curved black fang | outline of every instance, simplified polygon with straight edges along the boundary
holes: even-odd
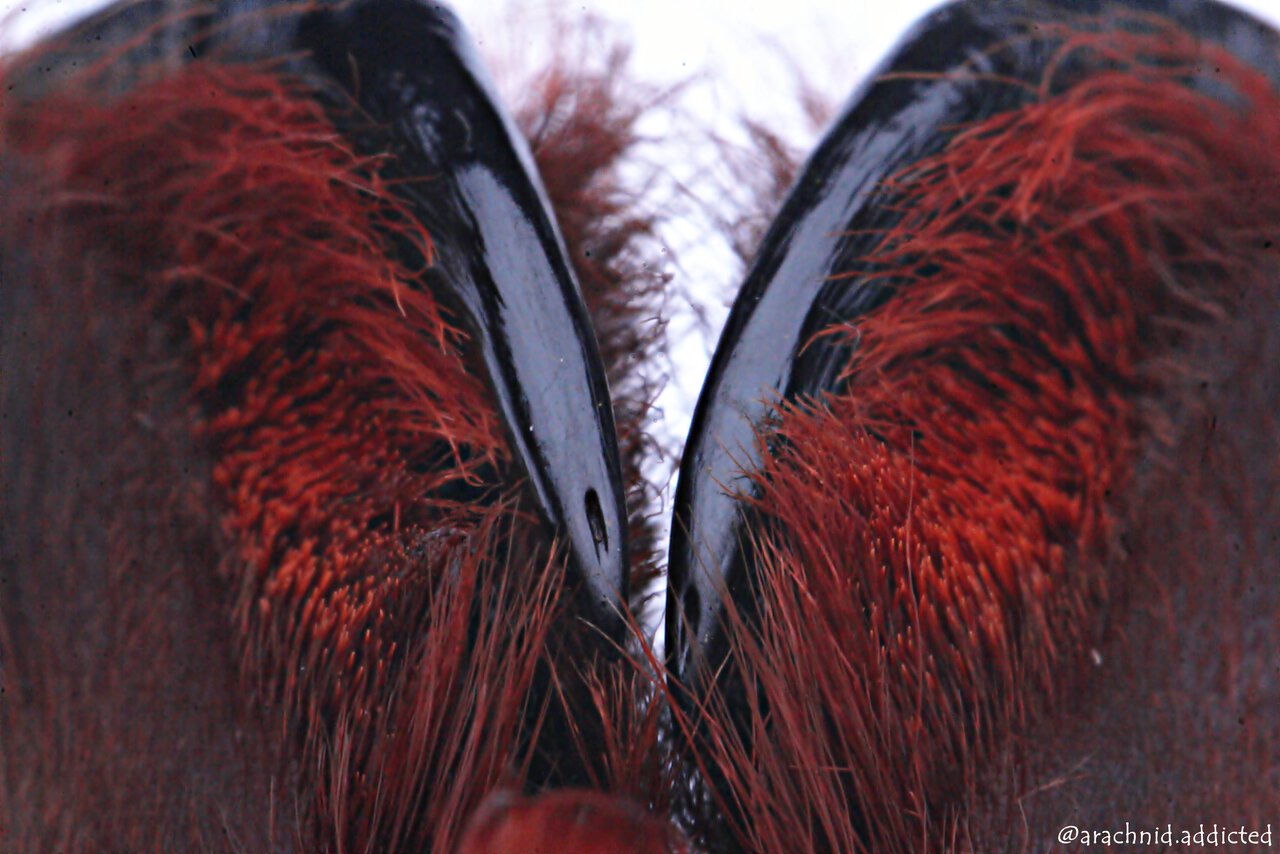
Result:
[[[617,440],[604,368],[581,294],[525,143],[497,100],[454,13],[439,4],[401,0],[368,0],[308,15],[298,28],[297,41],[326,75],[338,81],[377,125],[369,144],[393,149],[399,171],[431,180],[402,185],[403,194],[436,242],[437,260],[428,275],[463,311],[492,380],[517,458],[523,463],[544,515],[566,537],[572,564],[585,578],[598,605],[597,621],[618,628],[616,604],[627,597],[626,521]]]
[[[1061,20],[1068,15],[1160,14],[1230,50],[1280,82],[1280,41],[1267,24],[1210,0],[1055,0],[1043,2],[973,0],[944,7],[925,18],[905,37],[881,68],[855,93],[806,166],[767,235],[730,314],[699,399],[679,475],[672,528],[666,631],[669,666],[695,690],[701,665],[715,673],[724,651],[718,623],[724,591],[750,610],[749,571],[740,541],[745,529],[740,502],[725,490],[749,488],[741,472],[758,468],[761,462],[754,436],[776,400],[820,395],[837,389],[838,374],[851,355],[847,347],[827,337],[802,348],[820,330],[865,314],[891,296],[890,286],[855,277],[831,280],[832,273],[854,270],[875,239],[848,235],[885,229],[894,220],[879,182],[914,162],[941,149],[951,137],[948,128],[1018,106],[1030,96],[1021,88],[978,79],[974,72],[1038,81],[1052,47],[1027,38],[993,51],[1036,20]],[[891,72],[933,73],[933,79],[879,79]],[[1222,96],[1210,72],[1194,83]]]

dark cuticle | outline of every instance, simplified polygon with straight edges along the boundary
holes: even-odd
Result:
[[[585,509],[593,539],[597,547],[597,554],[602,547],[606,552],[609,547],[608,533],[603,511],[598,494],[594,488],[587,490],[584,500]]]

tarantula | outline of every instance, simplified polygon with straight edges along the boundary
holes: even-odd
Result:
[[[642,469],[651,387],[642,368],[663,345],[650,317],[664,285],[646,256],[660,214],[636,205],[619,173],[644,108],[615,63],[589,74],[553,67],[508,114],[452,12],[420,0],[150,2],[118,5],[4,62],[0,126],[0,849],[5,851],[878,852],[1038,851],[1103,844],[1201,845],[1206,824],[1229,846],[1268,845],[1280,791],[1280,430],[1280,35],[1212,0],[960,0],[925,17],[834,120],[761,239],[706,378],[680,469],[672,519],[664,653],[635,615],[663,560]]]

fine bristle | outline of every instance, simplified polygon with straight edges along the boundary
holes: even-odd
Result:
[[[1110,650],[1127,603],[1186,580],[1133,545],[1153,538],[1133,521],[1155,472],[1169,471],[1198,408],[1186,354],[1222,359],[1223,346],[1204,348],[1227,318],[1240,317],[1243,289],[1278,287],[1261,247],[1280,225],[1280,99],[1266,79],[1226,54],[1171,28],[1108,33],[1082,27],[1040,27],[1035,36],[1061,45],[1033,103],[964,128],[940,153],[912,166],[891,182],[902,217],[857,271],[893,284],[894,296],[855,323],[823,333],[847,337],[857,348],[838,395],[784,407],[761,440],[769,450],[759,484],[753,548],[758,615],[748,621],[730,607],[726,631],[747,688],[747,709],[715,693],[708,700],[704,756],[725,779],[737,843],[755,851],[947,851],[981,835],[982,817],[968,814],[991,756],[1061,703],[1095,650]],[[1188,76],[1208,66],[1228,98],[1219,100],[1188,84]]]
[[[192,464],[208,470],[206,517],[218,575],[208,609],[224,608],[247,687],[236,705],[265,704],[264,730],[280,767],[262,770],[278,787],[292,786],[288,768],[302,769],[301,824],[323,850],[450,850],[463,821],[489,788],[518,771],[537,711],[525,708],[559,590],[558,558],[535,536],[508,486],[501,426],[484,385],[463,361],[464,338],[414,280],[431,258],[431,240],[379,177],[380,160],[354,155],[302,84],[265,69],[200,62],[111,98],[69,87],[32,105],[10,104],[4,117],[6,160],[21,165],[6,237],[32,257],[33,290],[76,295],[88,305],[126,303],[189,384],[174,418],[186,423]],[[129,814],[127,803],[88,845],[156,847],[146,810]],[[50,825],[80,826],[98,806],[66,789],[62,801],[48,805]],[[142,554],[108,588],[170,568],[149,565]],[[141,695],[135,713],[145,721],[170,714],[157,697]],[[148,356],[125,338],[107,356],[127,366]],[[32,666],[33,691],[55,690],[57,674]],[[128,383],[103,392],[125,398],[146,393],[146,386]],[[10,638],[21,656],[41,644]],[[169,619],[140,606],[138,621]]]

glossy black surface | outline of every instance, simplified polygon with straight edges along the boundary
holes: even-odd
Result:
[[[750,526],[734,493],[752,488],[742,472],[756,470],[762,461],[755,436],[780,397],[792,400],[838,390],[838,373],[852,355],[847,347],[826,337],[804,347],[818,331],[838,323],[850,323],[892,296],[892,284],[868,282],[862,274],[872,272],[860,259],[878,238],[854,233],[885,228],[895,220],[879,183],[911,163],[944,147],[956,123],[969,122],[1015,107],[1030,97],[1024,89],[977,78],[974,74],[997,74],[1038,82],[1054,46],[1028,39],[995,51],[992,46],[1026,32],[1030,21],[1057,19],[1071,13],[1101,14],[1106,27],[1122,27],[1121,16],[1155,11],[1224,46],[1280,82],[1280,40],[1265,23],[1222,5],[1201,0],[1019,3],[1002,0],[950,4],[928,16],[908,34],[869,82],[856,91],[805,167],[767,235],[730,314],[699,399],[679,475],[672,532],[667,618],[668,661],[677,676],[696,689],[702,671],[715,672],[724,654],[719,622],[725,590],[750,614],[750,571],[741,539]],[[1225,96],[1208,68],[1193,83]],[[899,72],[934,73],[935,79],[881,79]],[[859,274],[834,280],[832,274]]]
[[[65,45],[42,61],[41,77],[24,82],[21,96],[38,97],[80,66],[128,41],[138,45],[130,61],[111,64],[112,83],[123,90],[137,81],[138,69],[193,62],[208,54],[253,60],[283,60],[313,83],[329,82],[334,122],[367,154],[394,153],[387,177],[414,179],[396,187],[431,235],[437,254],[423,281],[463,323],[494,390],[516,459],[527,475],[542,515],[562,536],[572,567],[588,582],[594,622],[617,638],[622,629],[618,606],[628,597],[627,526],[615,427],[605,372],[585,305],[526,143],[499,102],[456,15],[442,4],[409,0],[366,0],[302,14],[305,5],[278,0],[230,0],[217,6],[149,0],[110,8],[60,37]]]
[[[526,144],[496,98],[455,15],[441,4],[379,0],[307,16],[300,27],[298,42],[321,68],[350,91],[387,136],[371,141],[394,152],[397,170],[433,179],[401,186],[402,192],[433,237],[439,254],[428,273],[434,292],[449,294],[466,315],[494,385],[517,457],[524,465],[544,514],[566,537],[573,564],[586,577],[599,607],[597,619],[617,625],[615,606],[627,597],[626,520],[615,429],[604,369],[583,301]]]

